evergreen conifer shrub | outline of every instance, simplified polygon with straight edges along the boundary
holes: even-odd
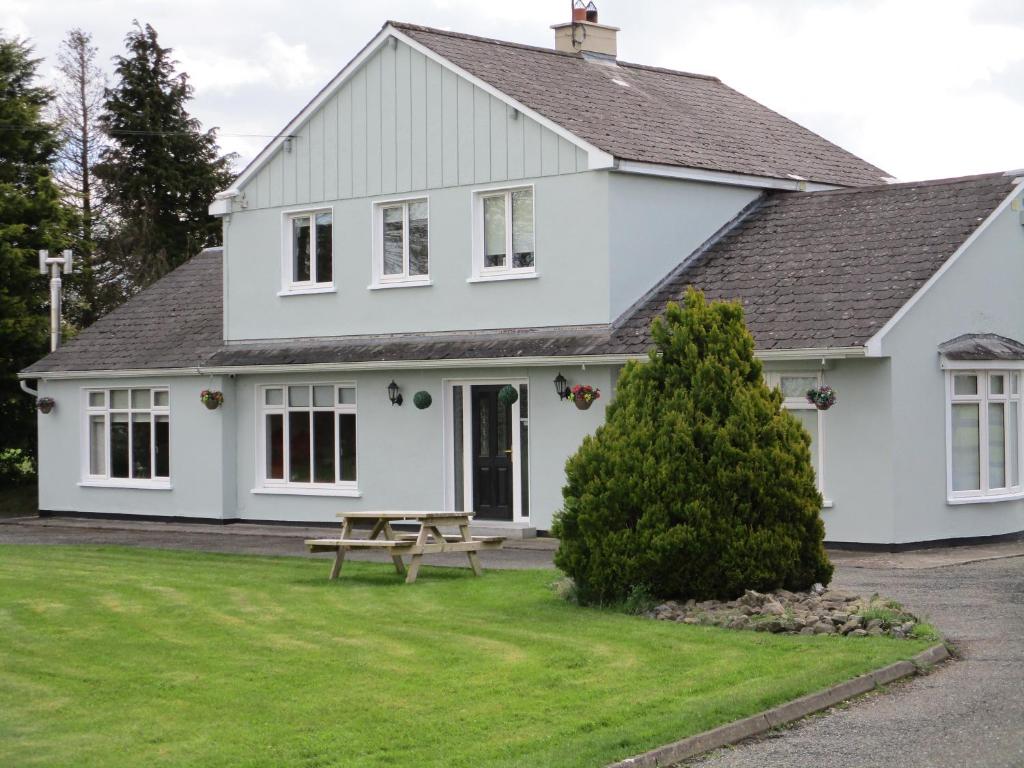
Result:
[[[739,302],[707,302],[701,293],[690,288],[681,307],[673,302],[652,325],[653,348],[648,361],[625,366],[604,423],[567,462],[563,509],[556,516],[552,531],[561,541],[554,563],[575,580],[580,602],[603,603],[624,600],[638,588],[660,598],[731,599],[746,590],[806,589],[816,582],[829,583],[833,569],[823,548],[822,498],[816,487],[806,430],[782,408],[781,392],[767,388]]]

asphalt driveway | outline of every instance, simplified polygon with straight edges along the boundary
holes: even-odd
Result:
[[[685,763],[710,768],[774,767],[813,768],[899,768],[1024,767],[1024,541],[980,547],[930,550],[899,554],[831,553],[836,567],[834,583],[838,588],[863,594],[878,593],[894,597],[939,627],[958,648],[960,657],[933,674],[894,685],[888,692],[870,695],[765,737]],[[307,556],[301,540],[337,530],[241,524],[229,526],[31,518],[0,521],[0,543],[73,544],[107,544],[267,555]],[[550,568],[555,542],[549,538],[507,542],[505,550],[480,553],[485,568]],[[464,556],[439,556],[429,560],[433,564],[465,566]],[[387,561],[386,555],[360,552],[350,557]]]

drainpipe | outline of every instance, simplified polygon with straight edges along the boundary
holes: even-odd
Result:
[[[19,381],[20,388],[29,395],[34,397],[38,397],[38,391],[29,387],[26,380],[23,379]]]

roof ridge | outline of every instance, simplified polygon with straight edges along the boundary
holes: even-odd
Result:
[[[631,62],[615,61],[619,66],[672,75],[699,79],[712,81],[722,83],[722,80],[717,76],[680,70],[657,66],[640,64]]]
[[[837,189],[787,193],[789,195],[813,195],[820,196],[899,189],[904,189],[916,187],[927,187],[949,185],[984,179],[1008,178],[1023,175],[1020,171],[999,171],[935,179],[929,179],[863,186],[845,187]]]

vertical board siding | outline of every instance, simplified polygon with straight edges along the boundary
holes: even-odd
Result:
[[[279,150],[244,187],[248,208],[276,207],[422,190],[456,185],[489,183],[585,171],[588,167],[587,153],[426,56],[400,42],[394,49],[386,42],[296,131],[291,153]]]

